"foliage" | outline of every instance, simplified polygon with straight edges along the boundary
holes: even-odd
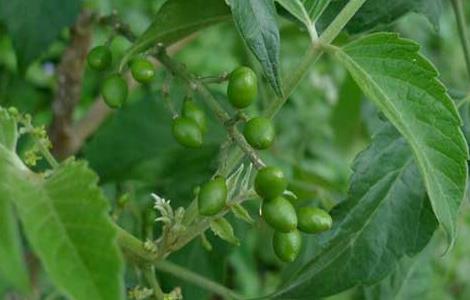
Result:
[[[470,296],[468,242],[464,237],[470,229],[467,189],[470,128],[469,57],[465,17],[470,15],[470,8],[460,0],[443,1],[321,0],[262,0],[56,1],[0,0],[0,298],[5,299],[248,299],[252,298],[287,299],[466,299]],[[313,224],[309,214],[319,213],[325,224]],[[90,18],[87,27],[76,27],[85,16]]]

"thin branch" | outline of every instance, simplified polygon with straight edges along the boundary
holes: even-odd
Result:
[[[168,261],[160,261],[154,264],[157,270],[167,273],[198,286],[222,297],[226,299],[232,299],[239,300],[244,299],[244,297],[220,284],[180,266]]]
[[[224,125],[229,124],[232,118],[219,103],[208,89],[207,86],[195,78],[192,74],[188,72],[184,66],[171,59],[163,48],[157,47],[155,54],[156,58],[171,72],[180,78],[186,81],[187,84],[193,89],[199,92],[210,108],[212,109],[220,123]],[[254,149],[249,145],[244,137],[236,127],[232,125],[225,126],[229,135],[254,164],[257,169],[261,168],[265,165],[259,157]]]
[[[71,127],[73,112],[80,99],[82,83],[82,76],[85,64],[86,57],[90,42],[90,30],[93,19],[92,13],[84,10],[79,16],[76,23],[71,30],[71,44],[65,51],[62,57],[60,64],[57,69],[58,83],[58,88],[52,105],[53,119],[49,132],[50,137],[53,145],[53,151],[54,155],[60,158],[65,158],[71,145],[75,143],[75,137]]]
[[[460,39],[464,55],[464,57],[468,74],[470,77],[470,46],[469,37],[467,29],[467,25],[465,17],[464,5],[462,0],[449,0],[451,1],[456,20]]]
[[[316,62],[322,53],[322,45],[326,45],[331,44],[345,26],[349,21],[366,1],[367,0],[350,0],[333,21],[321,35],[317,43],[313,43],[311,47],[307,51],[299,64],[294,69],[291,76],[286,81],[284,88],[284,96],[275,98],[265,112],[264,115],[272,119],[279,111],[292,93],[306,75],[312,64]]]
[[[154,298],[157,300],[163,300],[164,298],[164,294],[160,286],[156,277],[155,272],[154,266],[150,265],[142,268],[142,271],[145,278],[148,283],[152,289],[154,293]]]
[[[121,35],[123,36],[131,42],[135,41],[137,37],[135,35],[132,31],[129,25],[122,21],[119,17],[116,11],[113,11],[110,15],[106,16],[103,16],[98,19],[99,24],[111,27],[116,33]]]

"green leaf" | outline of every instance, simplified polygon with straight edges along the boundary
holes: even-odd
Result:
[[[0,18],[5,24],[12,38],[14,47],[17,55],[19,65],[23,68],[29,64],[48,48],[51,43],[56,39],[59,34],[64,28],[73,24],[80,10],[81,1],[77,0],[61,1],[63,0],[37,0],[33,1],[25,0],[0,0]]]
[[[10,116],[8,112],[0,107],[0,147],[4,147],[6,151],[12,152],[15,151],[18,137],[17,127],[17,123],[14,117]]]
[[[436,243],[431,242],[419,256],[412,258],[405,258],[400,261],[397,267],[396,271],[383,280],[378,283],[368,287],[362,287],[357,291],[355,299],[374,300],[396,300],[419,299],[429,299],[434,290],[429,288],[429,284],[432,280],[433,272],[432,262],[434,247]]]
[[[171,126],[171,117],[158,95],[152,95],[124,107],[115,113],[106,124],[99,129],[89,143],[85,146],[84,155],[89,162],[91,167],[98,173],[101,182],[132,180],[138,180],[157,186],[159,193],[172,200],[192,198],[194,187],[209,179],[213,171],[213,164],[207,163],[215,159],[221,141],[224,137],[223,127],[217,126],[209,126],[210,129],[205,138],[205,143],[203,147],[189,151],[177,143],[172,135]],[[210,118],[209,125],[213,122]]]
[[[380,33],[370,35],[353,42],[335,52],[336,56],[344,65],[367,97],[372,100],[375,104],[406,139],[415,156],[436,216],[447,235],[449,246],[453,244],[455,237],[455,221],[461,201],[464,197],[467,181],[467,169],[468,147],[460,128],[461,120],[454,104],[442,83],[436,78],[438,74],[433,65],[419,53],[419,45],[410,40],[402,39],[392,33]]]
[[[6,139],[2,138],[0,146],[0,194],[10,200],[15,206],[26,236],[35,253],[40,259],[52,282],[68,297],[79,300],[100,299],[123,299],[123,287],[122,280],[123,272],[121,256],[115,240],[116,232],[107,213],[109,209],[107,202],[97,186],[98,178],[84,163],[67,160],[46,177],[32,172],[25,166],[14,152],[3,144]],[[0,137],[13,136],[8,115],[5,110],[0,109]]]
[[[107,203],[97,186],[98,177],[82,162],[68,161],[63,164],[48,178],[44,179],[32,173],[22,172],[5,168],[0,169],[0,176],[10,176],[10,181],[0,183],[0,191],[8,194],[16,206],[27,237],[35,252],[39,257],[51,279],[65,294],[74,299],[123,299],[122,271],[123,271],[120,253],[115,241],[115,231],[107,214],[109,208]]]
[[[135,55],[159,43],[169,45],[197,31],[210,26],[230,19],[230,10],[224,1],[216,0],[167,0],[158,11],[154,18],[154,20],[148,28],[137,40],[128,51],[121,62],[121,68]]]
[[[411,257],[421,251],[431,238],[437,226],[437,222],[432,212],[423,183],[410,149],[405,140],[391,125],[388,124],[378,132],[369,148],[359,155],[354,164],[349,198],[332,211],[334,225],[330,232],[320,235],[320,245],[315,249],[306,249],[298,260],[298,270],[275,295],[275,299],[314,299],[329,296],[358,285],[368,285],[378,282],[394,270],[398,261],[405,256]],[[318,239],[315,237],[305,241],[315,243]]]
[[[276,2],[280,4],[283,7],[291,14],[304,24],[307,28],[311,26],[312,21],[311,23],[310,17],[303,4],[301,0],[276,0]]]
[[[328,6],[330,4],[331,0],[302,0],[303,4],[309,15],[312,21],[314,21],[314,22],[318,19]]]
[[[231,206],[231,210],[237,218],[246,222],[249,224],[253,224],[254,222],[253,218],[251,216],[247,210],[240,204],[237,203]]]
[[[237,0],[231,0],[231,8],[234,21],[244,41],[260,63],[264,71],[265,76],[274,90],[278,95],[282,95],[282,90],[280,76],[280,65],[279,61],[280,51],[280,41],[279,32],[276,20],[276,12],[273,0],[259,0],[255,1]]]
[[[225,218],[221,217],[210,222],[210,227],[214,234],[218,236],[222,239],[230,243],[235,245],[239,245],[239,240],[235,237],[232,226],[231,225]]]
[[[340,88],[338,102],[334,108],[331,116],[330,123],[334,133],[333,135],[336,143],[339,147],[339,148],[343,153],[347,153],[361,138],[362,128],[361,115],[362,93],[360,89],[351,77],[349,75],[345,80]]]
[[[420,13],[426,16],[426,17],[437,30],[439,26],[439,17],[442,10],[442,5],[441,0],[396,0],[392,1],[384,0],[365,1],[366,2],[346,26],[346,30],[351,33],[357,33],[371,30],[372,28],[388,25],[409,12],[413,12]],[[336,16],[341,9],[350,1],[348,0],[338,0],[331,3],[326,10],[319,22],[321,28],[325,28]]]
[[[11,205],[5,194],[1,193],[0,196],[0,235],[1,239],[0,246],[0,279],[4,280],[8,287],[12,287],[17,290],[23,292],[27,292],[29,289],[29,281],[24,260],[22,256],[23,252],[19,230],[15,216]]]

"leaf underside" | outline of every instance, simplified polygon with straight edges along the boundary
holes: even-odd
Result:
[[[236,0],[231,0],[231,8],[235,24],[248,47],[260,63],[267,79],[273,89],[278,95],[282,95],[282,90],[280,76],[280,39],[279,32],[276,20],[277,15],[274,4],[272,0],[260,0],[256,1]]]

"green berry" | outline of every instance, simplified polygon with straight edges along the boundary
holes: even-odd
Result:
[[[200,214],[204,216],[213,216],[220,212],[224,207],[226,203],[228,193],[226,184],[225,179],[221,177],[217,177],[201,186],[198,197],[198,209]]]
[[[227,91],[228,98],[231,104],[235,107],[240,109],[248,106],[256,99],[257,93],[257,77],[255,73],[250,68],[246,67],[238,67],[230,74],[228,86]]]
[[[176,140],[182,145],[191,148],[196,148],[202,146],[203,140],[202,133],[197,123],[193,120],[189,118],[185,117],[179,117],[174,120],[172,128],[173,134]]]
[[[195,102],[190,99],[186,99],[183,104],[182,114],[183,116],[191,119],[196,122],[203,133],[207,131],[207,125],[205,113]]]
[[[110,49],[106,46],[97,46],[90,51],[87,57],[87,61],[89,66],[93,69],[101,71],[107,68],[111,65],[112,59],[112,55]]]
[[[281,169],[273,166],[269,166],[263,168],[259,170],[255,178],[255,190],[259,196],[265,199],[272,199],[279,196],[284,192],[287,187],[288,182],[283,173]]]
[[[302,237],[298,229],[288,233],[275,232],[273,238],[273,249],[276,254],[282,261],[287,262],[293,262],[297,257],[300,251],[302,243]]]
[[[255,117],[248,121],[245,126],[243,134],[248,143],[253,147],[260,150],[269,148],[272,144],[275,136],[275,131],[271,121],[267,118],[263,117]]]
[[[112,108],[118,108],[122,106],[126,102],[128,94],[128,89],[126,81],[118,74],[114,74],[106,78],[102,86],[101,92],[103,97],[106,104]]]
[[[296,229],[297,225],[297,217],[295,209],[291,203],[283,197],[280,196],[270,200],[264,200],[262,207],[262,215],[264,219],[271,227],[280,232],[290,232]]]
[[[306,233],[320,233],[331,229],[332,225],[332,219],[330,215],[325,211],[321,209],[313,207],[303,207],[298,209],[297,213],[298,219],[298,228],[302,231]]]
[[[135,80],[141,83],[147,83],[151,82],[155,75],[155,69],[153,65],[149,60],[145,58],[140,57],[133,59],[133,60],[131,64],[131,72]]]

